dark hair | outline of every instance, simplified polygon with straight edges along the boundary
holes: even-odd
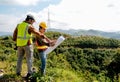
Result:
[[[39,30],[42,29],[41,25],[40,27],[39,25]]]
[[[24,20],[28,21],[29,19],[34,20],[35,20],[33,16],[31,15],[27,15],[26,19]]]

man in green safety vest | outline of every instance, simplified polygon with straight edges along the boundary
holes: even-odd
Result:
[[[22,60],[24,56],[24,54],[26,54],[27,66],[28,73],[27,73],[26,77],[28,78],[32,73],[32,63],[33,51],[32,38],[32,34],[34,34],[39,37],[41,38],[45,38],[46,36],[41,33],[34,28],[33,25],[33,24],[35,21],[34,17],[31,15],[27,15],[26,19],[24,20],[26,21],[22,21],[24,22],[18,24],[14,31],[13,36],[13,40],[16,41],[17,47],[17,52],[18,58],[17,62],[16,73],[18,76],[21,75],[22,65]]]

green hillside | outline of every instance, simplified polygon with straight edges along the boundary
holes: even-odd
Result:
[[[34,54],[34,58],[33,67],[36,68],[37,72],[32,75],[37,78],[37,82],[119,82],[120,80],[120,47],[120,40],[114,39],[106,38],[95,36],[85,36],[73,37],[69,35],[60,33],[58,32],[47,32],[46,35],[50,38],[52,39],[55,38],[57,39],[60,35],[62,35],[67,38],[66,39],[65,41],[52,52],[48,55],[47,62],[46,76],[41,76],[38,71],[38,68],[41,63],[38,58],[36,50],[35,50]],[[15,74],[17,57],[15,48],[15,44],[12,40],[12,37],[10,36],[3,36],[5,37],[0,37],[0,69],[4,70],[4,75],[1,79],[0,77],[0,82],[23,82],[23,80],[21,77],[17,77]],[[23,63],[23,67],[22,75],[25,75],[26,73],[27,68],[26,67],[26,61],[24,57]]]

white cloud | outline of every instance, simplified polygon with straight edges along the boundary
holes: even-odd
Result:
[[[50,5],[49,10],[50,8],[51,16],[51,20],[54,20],[59,21],[65,23],[67,24],[65,25],[68,25],[66,29],[68,28],[81,29],[93,29],[105,31],[117,31],[119,30],[120,32],[120,9],[119,11],[120,7],[120,1],[118,0],[62,0],[62,1],[58,6],[54,5]],[[53,27],[60,27],[58,26],[54,26],[54,22],[53,24]],[[64,28],[64,26],[61,26],[61,28]],[[114,5],[110,7],[109,6],[109,5]]]
[[[16,0],[16,1],[18,4],[27,5],[36,5],[37,4],[39,0],[23,0],[25,1],[20,0]]]
[[[31,5],[35,5],[41,0],[1,0],[0,3],[1,4],[5,4],[9,5],[7,4],[12,5],[22,5],[27,6]]]
[[[69,29],[92,29],[104,31],[120,31],[120,1],[118,0],[62,0],[60,4],[56,5],[49,5],[50,19],[50,27],[52,28]],[[8,17],[11,23],[9,23],[7,27],[13,27],[14,24],[25,19],[26,15],[30,13],[34,15],[36,19],[36,23],[34,24],[37,29],[38,27],[39,22],[43,21],[48,22],[48,8],[44,8],[42,11],[34,12],[29,12],[24,15],[21,15],[20,18],[16,17],[15,18],[16,20],[11,19],[15,16],[7,17],[9,16],[0,16],[0,21],[5,21],[0,23],[3,23],[0,25],[7,25],[6,21],[9,21],[4,19]],[[37,3],[37,0],[36,1]]]
[[[20,15],[18,16],[20,17],[13,16],[15,15],[6,15],[0,14],[0,24],[1,30],[0,31],[9,32],[13,32],[15,28],[17,25],[18,24],[23,21],[24,21],[27,15],[27,14],[31,14],[35,17],[36,21],[34,24],[35,28],[38,29],[38,26],[41,21],[43,21],[47,22],[47,20],[44,20],[39,17],[43,17],[38,14],[33,12],[28,12],[28,13]]]
[[[0,31],[11,32],[15,29],[16,25],[18,22],[19,18],[15,17],[16,16],[6,15],[0,15],[0,27],[3,29],[1,30]]]

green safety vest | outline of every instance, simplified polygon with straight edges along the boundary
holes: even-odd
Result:
[[[17,33],[17,46],[23,46],[27,45],[28,40],[30,40],[30,43],[32,43],[32,34],[29,34],[28,31],[28,23],[24,22],[23,22],[19,24],[17,28],[18,32]]]

